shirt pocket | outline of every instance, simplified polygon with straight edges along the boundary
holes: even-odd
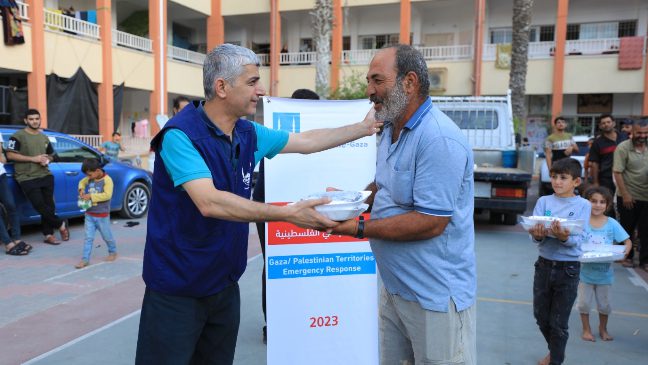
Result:
[[[392,168],[390,179],[392,198],[395,203],[401,206],[413,206],[413,188],[414,176],[413,171],[409,170],[403,171],[397,171]]]

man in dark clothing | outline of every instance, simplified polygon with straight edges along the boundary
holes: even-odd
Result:
[[[607,187],[613,194],[616,189],[612,176],[613,157],[617,145],[627,139],[628,137],[625,133],[616,131],[616,124],[614,118],[608,114],[600,116],[599,127],[602,134],[593,141],[589,154],[589,158],[592,181],[594,185]]]
[[[11,136],[7,148],[7,158],[15,162],[15,178],[26,196],[30,201],[36,211],[41,215],[42,231],[45,237],[44,242],[48,244],[57,245],[61,243],[53,235],[53,229],[59,229],[63,241],[69,240],[69,232],[66,222],[58,217],[55,212],[54,193],[54,178],[48,166],[53,159],[54,150],[47,136],[40,131],[41,119],[39,111],[34,109],[29,109],[26,113],[25,120],[26,128],[18,131]]]

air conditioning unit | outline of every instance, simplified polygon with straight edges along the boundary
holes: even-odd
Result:
[[[430,91],[435,93],[442,92],[446,91],[447,77],[448,70],[444,66],[439,68],[428,68],[428,71],[430,83]]]

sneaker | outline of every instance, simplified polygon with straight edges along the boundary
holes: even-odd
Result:
[[[108,255],[105,259],[106,262],[112,262],[116,260],[117,256],[117,254],[116,253],[112,253]]]
[[[75,267],[77,269],[81,269],[87,267],[89,264],[90,263],[84,260],[83,260],[76,264]]]

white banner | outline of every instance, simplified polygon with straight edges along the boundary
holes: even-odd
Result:
[[[378,363],[377,279],[375,261],[367,241],[302,229],[284,222],[266,223],[267,324],[268,328],[267,363],[287,365],[295,364],[324,365],[335,364],[374,365]],[[330,186],[345,190],[362,190],[375,178],[376,136],[363,138],[326,151],[309,155],[283,154],[265,162],[265,194],[267,203],[280,204],[297,201],[310,194],[323,191]],[[299,100],[264,97],[264,123],[266,127],[298,133],[313,129],[337,127],[361,121],[371,106],[367,100],[351,101],[325,101]]]

